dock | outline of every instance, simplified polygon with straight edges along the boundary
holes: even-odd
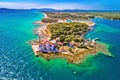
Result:
[[[38,53],[37,53],[39,50],[39,45],[32,45],[33,53],[34,51],[35,56],[38,56]]]

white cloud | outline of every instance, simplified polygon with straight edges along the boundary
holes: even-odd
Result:
[[[0,2],[0,7],[3,8],[7,8],[20,9],[28,9],[36,6],[38,4],[32,3],[27,3],[19,2],[21,3],[13,2]]]
[[[39,3],[30,3],[18,2],[20,3],[14,2],[0,2],[0,8],[4,8],[2,7],[6,8],[19,9],[24,9],[37,8],[47,8],[60,9],[94,9],[97,7],[88,5],[83,4],[73,3],[57,3],[51,4],[47,4],[43,3],[45,4]]]
[[[44,4],[39,7],[45,8],[44,7],[48,8],[61,9],[83,9],[87,8],[85,5],[73,3],[74,4],[70,3],[58,3],[54,4],[48,4],[44,5]]]

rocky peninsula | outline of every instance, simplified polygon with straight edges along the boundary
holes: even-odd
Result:
[[[83,59],[85,59],[86,56],[91,55],[95,55],[99,52],[101,52],[108,55],[109,56],[111,56],[110,52],[108,50],[105,45],[102,44],[96,41],[96,40],[100,40],[98,38],[92,39],[85,39],[85,34],[89,33],[87,32],[91,30],[93,25],[94,27],[95,23],[91,21],[90,22],[91,16],[87,15],[83,16],[83,17],[76,14],[53,13],[44,13],[45,17],[42,21],[35,22],[35,24],[40,24],[41,26],[37,28],[35,32],[39,37],[39,39],[30,42],[32,46],[32,48],[36,56],[40,56],[48,60],[55,58],[62,58],[67,60],[68,62],[77,64],[81,63]]]

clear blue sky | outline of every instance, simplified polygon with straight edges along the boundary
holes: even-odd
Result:
[[[0,0],[0,8],[4,7],[7,8],[23,9],[24,7],[24,9],[35,8],[47,8],[62,9],[85,9],[89,10],[91,9],[95,10],[93,9],[100,10],[107,10],[105,9],[110,10],[120,10],[119,4],[120,6],[120,0]]]

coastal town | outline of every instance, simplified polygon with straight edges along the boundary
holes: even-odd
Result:
[[[61,58],[65,59],[69,62],[77,64],[81,62],[87,55],[94,55],[101,50],[106,53],[109,51],[105,50],[104,46],[97,43],[96,40],[100,40],[98,38],[92,39],[85,39],[85,34],[89,31],[93,29],[92,27],[96,24],[90,20],[91,18],[91,16],[90,15],[82,16],[75,14],[57,13],[44,13],[45,18],[42,20],[34,23],[36,24],[40,24],[41,26],[36,29],[35,34],[40,38],[37,40],[31,41],[32,48],[36,56],[40,56],[48,60],[55,58]],[[70,16],[72,17],[68,17],[68,15]],[[78,19],[79,18],[81,19]]]

